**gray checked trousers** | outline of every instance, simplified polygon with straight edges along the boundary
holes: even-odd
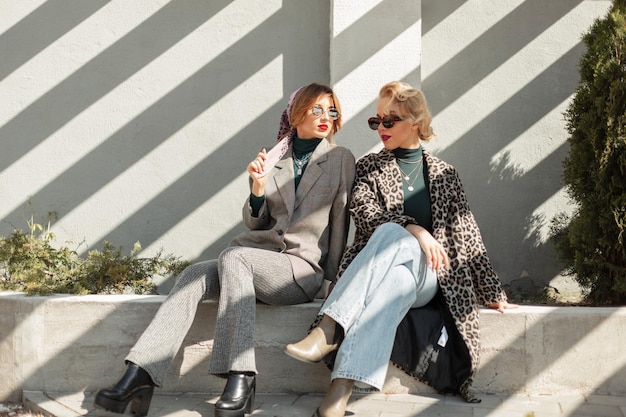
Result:
[[[272,305],[290,305],[311,301],[295,281],[288,257],[284,254],[262,249],[242,247],[229,247],[221,253],[218,259],[192,264],[179,275],[173,288],[150,323],[126,358],[146,370],[156,385],[161,387],[164,375],[178,351],[194,319],[199,303],[204,300],[219,300],[212,354],[209,369],[209,374],[222,375],[231,371],[256,372],[254,349],[254,331],[256,300]]]

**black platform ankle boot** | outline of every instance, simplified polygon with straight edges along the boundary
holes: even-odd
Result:
[[[120,380],[113,387],[99,390],[95,398],[94,405],[99,408],[116,413],[123,414],[128,404],[131,403],[130,413],[138,417],[142,417],[147,415],[155,385],[146,371],[134,363],[129,362],[126,371]]]
[[[230,372],[223,393],[215,405],[214,417],[242,417],[246,414],[251,414],[255,396],[256,380],[254,374],[238,373]]]

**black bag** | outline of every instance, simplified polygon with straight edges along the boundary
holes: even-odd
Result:
[[[397,329],[391,358],[392,362],[410,375],[430,385],[441,393],[458,393],[462,384],[471,375],[471,360],[469,351],[458,330],[448,309],[442,294],[438,292],[434,299],[424,307],[409,310]]]

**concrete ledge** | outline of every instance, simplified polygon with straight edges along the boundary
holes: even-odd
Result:
[[[30,297],[15,293],[0,293],[0,373],[4,382],[0,387],[0,398],[19,402],[22,390],[49,392],[92,392],[116,381],[124,369],[123,358],[152,318],[166,296],[72,296]],[[626,308],[562,307],[524,306],[503,315],[492,310],[481,310],[482,362],[474,386],[478,393],[538,395],[572,393],[626,396]],[[255,337],[258,372],[258,390],[262,393],[322,393],[326,389],[330,373],[323,364],[303,364],[283,354],[284,345],[304,336],[321,303],[314,303],[284,307],[258,305]],[[208,359],[211,352],[216,303],[204,302],[201,306],[190,331],[164,382],[161,392],[218,393],[223,389],[223,380],[207,375]],[[430,393],[432,389],[391,367],[384,391],[388,393]]]

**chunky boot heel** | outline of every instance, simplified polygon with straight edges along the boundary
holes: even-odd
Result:
[[[215,404],[214,417],[241,417],[252,412],[255,396],[256,383],[255,376],[242,373],[230,373],[224,390],[220,398]]]
[[[250,397],[249,397],[244,410],[245,414],[251,414],[252,412],[253,405],[255,400],[255,387],[253,387]]]
[[[330,387],[313,417],[343,417],[351,394],[354,383],[354,380],[338,378],[333,380]]]
[[[155,388],[151,387],[136,392],[131,401],[130,412],[133,416],[142,417],[147,415],[150,405],[154,389]]]
[[[120,414],[124,413],[129,403],[131,403],[130,412],[137,417],[143,417],[147,415],[154,389],[154,384],[145,370],[133,363],[129,363],[125,373],[115,386],[111,388],[99,390],[95,398],[94,405],[98,408],[111,412]]]

